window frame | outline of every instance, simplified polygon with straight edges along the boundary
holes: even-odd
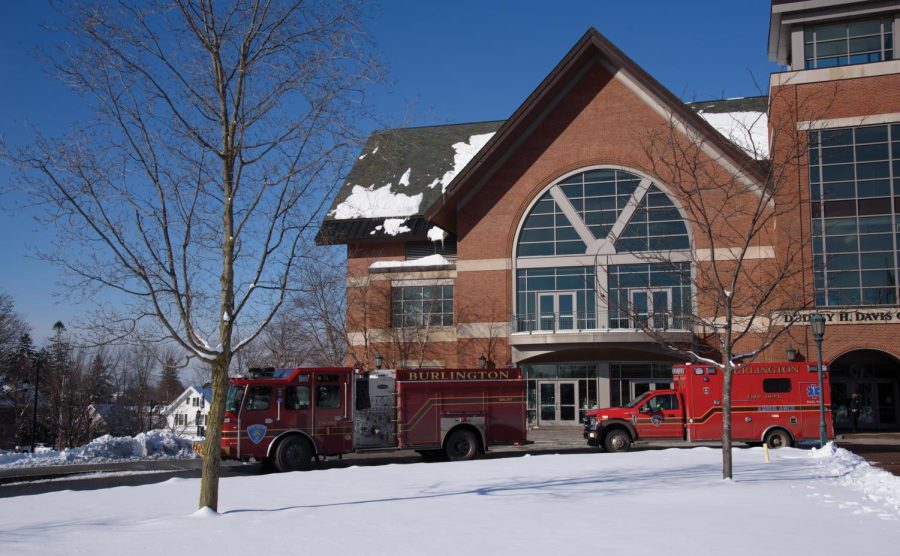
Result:
[[[805,69],[815,69],[846,66],[885,61],[895,59],[893,39],[894,29],[894,19],[890,17],[874,17],[804,26],[802,33],[803,37],[803,60]],[[874,39],[878,38],[878,47],[853,51],[854,40],[858,44],[862,41]],[[853,28],[868,23],[877,23],[880,29],[876,32],[854,32]],[[835,31],[842,27],[842,34],[828,37],[828,31]],[[825,46],[838,48],[833,52],[825,52],[820,55],[820,49],[825,50]],[[857,58],[865,56],[864,60]],[[825,36],[819,39],[820,34]]]
[[[453,326],[455,321],[454,285],[451,281],[443,280],[435,281],[414,281],[391,283],[391,326],[395,328],[424,328]],[[419,295],[415,294],[414,290],[419,290]]]

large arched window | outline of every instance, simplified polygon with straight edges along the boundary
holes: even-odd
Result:
[[[622,169],[594,169],[570,175],[550,186],[532,206],[522,222],[516,245],[516,311],[517,331],[548,331],[615,328],[683,328],[683,316],[690,313],[690,266],[687,252],[690,247],[689,233],[680,212],[669,196],[650,179]]]

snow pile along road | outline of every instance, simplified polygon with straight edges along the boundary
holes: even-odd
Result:
[[[838,448],[834,443],[829,443],[821,450],[813,449],[812,453],[815,458],[820,461],[825,476],[838,477],[841,484],[849,488],[860,492],[869,500],[893,511],[888,514],[900,517],[900,477],[874,467],[860,457],[846,450]],[[864,513],[868,511],[863,508],[857,508],[853,503],[846,508],[852,509],[854,513]]]
[[[34,454],[26,453],[0,453],[0,469],[63,465],[103,463],[134,460],[187,459],[198,457],[192,450],[192,440],[186,439],[166,430],[155,430],[145,433],[141,433],[134,437],[113,437],[109,435],[102,436],[83,446],[60,451],[38,448]]]

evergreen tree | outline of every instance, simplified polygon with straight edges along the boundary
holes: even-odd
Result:
[[[90,395],[91,403],[110,403],[114,397],[114,388],[110,370],[110,365],[107,356],[103,350],[98,350],[93,359],[90,367],[88,379],[88,384],[90,388]]]
[[[179,377],[179,368],[173,354],[167,354],[164,360],[162,374],[157,390],[157,398],[166,404],[169,404],[183,392],[185,388]]]

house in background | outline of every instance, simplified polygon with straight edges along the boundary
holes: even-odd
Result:
[[[209,410],[209,403],[212,398],[212,390],[209,384],[190,386],[170,404],[162,410],[162,415],[166,421],[166,427],[175,432],[187,436],[203,436]]]

